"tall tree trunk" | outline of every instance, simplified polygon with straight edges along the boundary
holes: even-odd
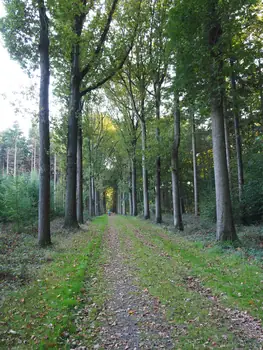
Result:
[[[90,217],[93,217],[95,212],[94,208],[93,191],[93,180],[92,176],[90,176],[89,181],[89,213]]]
[[[9,148],[7,148],[7,152],[6,167],[6,174],[9,175],[9,158],[10,152]]]
[[[136,160],[135,155],[132,160],[132,214],[133,216],[137,216],[138,215],[137,204],[137,184],[136,167]]]
[[[39,45],[40,59],[40,72],[41,76],[40,81],[40,91],[39,114],[40,151],[39,191],[39,201],[38,224],[38,242],[40,246],[45,246],[51,244],[50,225],[50,147],[49,124],[49,84],[50,74],[49,51],[49,39],[48,18],[46,15],[46,10],[44,0],[39,0],[38,2],[40,25],[40,41]]]
[[[228,170],[229,186],[231,191],[232,186],[231,173],[231,167],[230,163],[231,159],[230,154],[230,147],[229,132],[229,128],[228,113],[226,97],[224,94],[223,104],[224,122],[224,130],[225,140],[226,152],[227,170]]]
[[[14,169],[13,176],[16,177],[17,173],[17,137],[15,140],[14,158]]]
[[[98,192],[95,188],[94,194],[95,210],[95,215],[96,217],[99,216],[99,203]]]
[[[259,65],[258,69],[259,73],[259,84],[260,100],[260,106],[261,108],[260,107],[261,113],[261,125],[263,129],[263,84],[262,69],[263,67],[261,63],[261,59],[259,57],[259,62],[258,60]],[[259,54],[260,56],[260,53]]]
[[[54,177],[53,179],[54,185],[53,183],[54,199],[54,209],[56,212],[56,205],[57,197],[56,199],[57,185],[57,157],[55,152],[54,157],[54,175],[53,173]]]
[[[78,130],[77,151],[77,199],[77,219],[80,224],[84,224],[83,211],[83,173],[82,152],[82,142],[83,144],[82,135],[82,127],[81,118],[79,115],[78,122]]]
[[[179,97],[175,96],[174,120],[174,139],[172,148],[171,161],[172,185],[173,207],[173,214],[174,228],[183,231],[184,229],[181,210],[180,200],[180,196],[179,165],[179,157],[180,135],[180,118]]]
[[[107,208],[106,209],[107,206],[106,195],[106,191],[104,191],[103,194],[103,212],[105,215]]]
[[[215,46],[220,40],[223,32],[216,6],[216,2],[211,2],[211,11],[210,15],[211,21],[208,33],[210,48],[211,59],[210,90],[212,121],[212,134],[213,146],[214,168],[215,179],[216,199],[217,229],[216,238],[220,241],[234,241],[238,239],[235,228],[233,219],[231,198],[230,193],[225,147],[224,121],[223,104],[223,88],[224,84],[223,71],[223,59],[219,55],[215,56]],[[219,52],[218,47],[216,47],[216,51]]]
[[[126,199],[125,192],[123,192],[123,215],[126,215]]]
[[[34,144],[33,148],[34,146],[33,151],[33,168],[35,172],[36,170],[36,139],[34,139]]]
[[[142,165],[143,185],[143,195],[144,215],[144,219],[148,219],[150,218],[149,201],[148,179],[148,175],[146,163],[146,124],[145,120],[141,120],[142,140]]]
[[[78,40],[73,44],[72,51],[71,74],[70,92],[71,90],[70,103],[70,111],[68,121],[68,133],[67,156],[67,171],[66,194],[66,198],[65,219],[64,226],[69,228],[74,227],[78,227],[76,204],[77,176],[77,151],[78,129],[78,119],[81,113],[80,108],[81,97],[80,92],[81,79],[80,62],[80,45]],[[75,16],[74,23],[74,31],[79,38],[81,35],[85,14],[80,16]]]
[[[131,171],[130,169],[129,180],[129,215],[132,216],[133,214],[133,210],[132,195],[132,170]],[[132,169],[132,160],[131,162],[131,169]]]
[[[155,204],[155,215],[156,223],[160,223],[162,222],[161,201],[161,158],[159,154],[160,144],[160,130],[159,126],[160,116],[160,111],[161,95],[160,88],[159,86],[155,86],[155,90],[156,116],[157,125],[156,132],[156,138],[158,146],[158,155],[156,159],[156,183]]]
[[[244,181],[243,167],[242,152],[242,145],[240,131],[239,123],[240,121],[239,112],[239,108],[237,98],[236,83],[236,79],[234,69],[234,63],[232,59],[231,60],[231,65],[232,69],[231,80],[232,90],[233,100],[234,122],[235,135],[236,147],[237,165],[238,175],[238,180],[239,198],[239,202],[241,202],[242,198],[243,189]]]
[[[194,201],[195,215],[196,217],[199,215],[198,196],[198,188],[197,169],[197,165],[196,146],[196,136],[195,119],[194,112],[195,111],[191,110],[192,129],[192,144],[193,162],[193,168],[194,186]]]
[[[233,241],[237,240],[237,237],[233,220],[231,199],[230,192],[226,156],[226,152],[221,151],[225,149],[224,124],[224,119],[222,101],[218,96],[218,92],[216,92],[216,96],[211,100],[212,120],[212,132],[213,144],[214,166],[215,177],[216,195],[217,228],[217,240],[224,241]]]

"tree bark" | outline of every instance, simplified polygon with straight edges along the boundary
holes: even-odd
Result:
[[[137,178],[136,171],[136,160],[135,155],[132,161],[132,216],[136,216],[138,215],[137,204]]]
[[[226,155],[227,166],[228,172],[229,183],[230,191],[232,187],[231,172],[230,159],[231,161],[230,152],[230,146],[229,135],[228,118],[227,105],[226,96],[223,101],[224,122],[224,133],[225,137]]]
[[[79,115],[78,122],[78,130],[77,151],[77,201],[77,219],[79,224],[83,224],[84,223],[83,212],[83,163],[83,157],[82,159],[83,154],[83,150],[82,146],[83,142],[82,135],[82,127],[81,118]]]
[[[54,157],[54,175],[53,173],[54,177],[53,179],[54,185],[53,183],[54,199],[54,209],[56,212],[56,193],[57,185],[56,187],[57,181],[57,157],[55,152]]]
[[[143,195],[144,215],[144,219],[146,219],[146,220],[150,218],[149,201],[148,179],[148,175],[146,163],[146,125],[145,120],[141,120],[142,140],[142,165],[143,185]]]
[[[133,209],[132,194],[132,172],[130,169],[129,180],[129,215],[132,216],[133,214]],[[132,161],[131,163],[131,170],[132,168]]]
[[[6,174],[9,175],[9,157],[10,151],[8,147],[7,149],[7,155],[6,164],[7,162],[6,169]]]
[[[217,228],[217,240],[224,241],[233,241],[237,240],[237,237],[233,220],[231,198],[230,194],[228,174],[226,158],[226,152],[221,150],[225,150],[224,123],[222,100],[217,95],[211,100],[212,120],[212,132],[213,144],[214,166],[215,177],[216,195]]]
[[[78,118],[80,118],[81,108],[80,104],[81,102],[81,96],[80,89],[81,81],[80,58],[80,44],[78,39],[73,45],[72,50],[71,75],[70,92],[71,90],[70,103],[70,111],[68,121],[68,133],[67,156],[67,170],[66,193],[65,219],[64,226],[70,228],[78,227],[76,199],[77,181],[77,151],[78,129]],[[74,21],[74,33],[80,38],[82,31],[85,14],[80,15],[76,15]]]
[[[172,148],[171,161],[172,185],[173,207],[173,218],[175,230],[176,229],[183,231],[184,229],[180,202],[179,167],[179,157],[180,135],[180,116],[179,101],[179,97],[175,96],[174,122],[174,139]]]
[[[161,158],[158,151],[158,154],[158,155],[156,159],[156,183],[155,204],[155,215],[156,223],[162,223],[161,201]],[[157,124],[159,123],[160,119],[160,110],[161,94],[160,89],[159,87],[155,87],[155,88],[156,118]],[[158,146],[158,150],[160,149],[160,130],[159,125],[157,125],[156,132],[156,138]]]
[[[106,193],[106,192],[105,190],[103,193],[103,212],[105,215],[107,208]]]
[[[93,191],[93,183],[92,176],[90,176],[89,183],[89,213],[90,217],[93,217],[94,215],[95,210],[94,209]]]
[[[231,65],[232,69],[231,80],[233,99],[234,122],[235,135],[236,147],[237,165],[238,175],[238,180],[239,198],[239,202],[241,202],[242,198],[243,189],[244,181],[243,162],[242,157],[242,143],[241,139],[239,123],[240,123],[239,110],[237,98],[236,83],[236,79],[234,69],[234,63],[232,59],[231,61]]]
[[[198,196],[198,188],[197,169],[197,165],[196,146],[196,139],[195,120],[194,112],[195,111],[191,110],[192,132],[192,144],[193,162],[193,169],[194,187],[194,201],[195,215],[196,217],[199,215]]]
[[[15,138],[15,142],[14,157],[14,167],[13,176],[16,177],[17,173],[17,137]]]
[[[51,244],[50,225],[50,147],[49,124],[49,87],[50,73],[49,50],[49,37],[48,18],[46,15],[46,10],[44,0],[39,0],[38,5],[40,24],[40,41],[39,45],[40,59],[40,91],[39,114],[40,151],[39,188],[39,200],[38,223],[38,242],[40,246],[45,246]]]

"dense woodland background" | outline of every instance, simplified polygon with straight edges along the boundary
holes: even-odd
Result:
[[[173,217],[174,228],[183,230],[182,213],[189,213],[217,223],[217,240],[237,240],[234,224],[262,224],[263,206],[263,48],[262,1],[250,0],[219,1],[215,0],[190,0],[177,2],[166,0],[56,1],[41,1],[5,0],[6,16],[1,19],[1,30],[3,38],[12,58],[18,60],[27,72],[32,73],[40,65],[40,98],[39,127],[34,123],[26,139],[17,124],[0,134],[0,152],[1,170],[0,187],[0,221],[15,223],[18,231],[29,225],[35,226],[39,208],[39,244],[44,245],[51,243],[49,219],[58,215],[65,215],[65,227],[75,227],[88,218],[105,213],[109,209],[116,213],[153,218],[160,224],[164,218]],[[49,116],[48,95],[50,72],[54,82],[54,92],[61,105],[61,117],[52,120],[52,128],[48,122]]]

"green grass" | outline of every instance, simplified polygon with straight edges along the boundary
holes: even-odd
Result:
[[[258,263],[249,261],[241,250],[228,250],[216,245],[209,247],[197,242],[190,242],[177,235],[167,233],[161,228],[134,218],[125,219],[119,216],[115,221],[118,229],[122,234],[122,246],[125,250],[125,240],[131,239],[133,246],[132,254],[134,258],[132,264],[136,263],[139,268],[140,282],[143,288],[147,288],[152,295],[159,298],[166,305],[171,322],[175,323],[178,340],[176,348],[193,349],[214,344],[229,349],[236,348],[238,344],[248,349],[259,348],[252,340],[242,344],[242,334],[235,334],[228,330],[229,324],[220,313],[209,299],[188,288],[185,278],[189,276],[194,276],[201,280],[203,286],[211,288],[213,295],[221,296],[221,301],[224,306],[248,311],[257,318],[263,319],[263,281],[262,267]],[[154,246],[149,246],[147,242]]]
[[[56,252],[52,254],[53,261],[42,268],[36,281],[8,297],[1,311],[1,331],[2,329],[0,348],[7,348],[11,347],[20,348],[38,348],[42,349],[55,348],[63,348],[64,341],[63,336],[63,332],[67,331],[71,333],[76,332],[73,320],[74,311],[82,306],[82,293],[85,291],[83,287],[88,288],[89,278],[95,276],[97,271],[102,247],[102,239],[107,222],[107,217],[105,216],[96,219],[90,226],[87,232],[81,231],[71,236],[71,239],[65,239],[65,245],[62,252]]]

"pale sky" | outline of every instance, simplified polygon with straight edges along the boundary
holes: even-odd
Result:
[[[0,131],[1,131],[13,126],[14,121],[18,121],[21,129],[26,136],[31,125],[31,120],[38,111],[38,100],[39,90],[38,86],[39,82],[39,78],[35,77],[30,79],[26,73],[21,69],[19,63],[10,59],[8,51],[4,48],[3,41],[0,34],[0,114]],[[51,104],[50,111],[53,115],[57,113],[59,109],[51,93]],[[0,17],[4,16],[5,12],[2,2],[0,1]],[[26,98],[27,92],[31,89],[33,92],[33,96]]]

